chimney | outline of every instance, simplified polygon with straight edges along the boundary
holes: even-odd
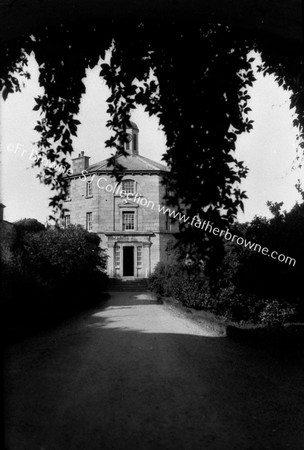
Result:
[[[73,174],[81,173],[81,172],[89,167],[89,161],[90,157],[84,155],[84,151],[81,151],[83,152],[79,153],[78,157],[72,159],[72,164]]]

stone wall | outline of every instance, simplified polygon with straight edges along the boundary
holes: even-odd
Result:
[[[121,185],[107,173],[83,177],[85,176],[76,177],[71,180],[71,200],[66,202],[66,208],[70,209],[66,214],[70,215],[70,224],[79,224],[86,229],[86,214],[92,212],[92,227],[91,231],[97,233],[101,238],[101,247],[107,250],[108,258],[108,272],[110,276],[123,276],[122,262],[124,246],[134,246],[134,277],[146,277],[153,271],[157,263],[164,257],[167,243],[172,236],[166,224],[166,215],[158,211],[164,195],[164,188],[161,183],[161,175],[156,172],[138,174],[134,173],[125,176],[122,180],[133,180],[136,184],[136,195],[131,195],[127,198],[123,196]],[[131,231],[123,231],[123,212],[135,212],[135,229]],[[92,195],[87,196],[86,183],[92,182]],[[142,264],[138,264],[138,252],[142,252]],[[116,265],[115,253],[120,256],[120,264]]]

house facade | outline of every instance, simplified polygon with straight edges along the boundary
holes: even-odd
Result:
[[[166,248],[168,241],[173,238],[173,234],[177,229],[177,225],[172,223],[169,216],[162,207],[164,203],[165,188],[162,183],[162,179],[168,170],[166,166],[139,155],[139,130],[135,123],[130,122],[128,133],[128,141],[125,148],[129,155],[117,157],[117,162],[124,167],[122,180],[118,183],[116,178],[112,176],[112,168],[107,166],[107,159],[90,166],[88,157],[82,152],[78,157],[73,159],[73,174],[70,178],[69,197],[65,205],[68,210],[64,219],[64,225],[79,224],[89,231],[99,234],[101,240],[101,247],[106,250],[108,256],[107,271],[110,277],[135,278],[147,278],[158,263],[166,258]]]
[[[0,251],[1,253],[9,250],[12,244],[15,242],[16,238],[16,229],[14,224],[4,219],[4,209],[6,206],[2,203],[0,201]]]

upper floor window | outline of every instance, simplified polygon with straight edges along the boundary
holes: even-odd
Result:
[[[123,217],[123,229],[124,231],[131,230],[135,230],[135,213],[133,212],[123,212],[122,219]]]
[[[70,224],[70,215],[66,215],[64,218],[64,225],[66,229]]]
[[[126,150],[130,150],[130,141],[132,141],[132,135],[130,134],[127,135]]]
[[[70,182],[69,182],[66,189],[66,200],[71,200],[71,186]]]
[[[166,213],[165,220],[165,227],[166,231],[171,231],[171,219],[168,213]]]
[[[91,181],[87,181],[86,184],[86,197],[91,197],[93,194],[92,187],[92,183]]]
[[[87,231],[91,231],[92,229],[92,212],[88,212],[87,214],[86,212],[86,229]]]
[[[124,180],[122,183],[122,189],[127,193],[135,193],[135,181],[131,180]]]
[[[137,134],[134,133],[133,136],[133,151],[136,153],[138,150],[138,138]]]

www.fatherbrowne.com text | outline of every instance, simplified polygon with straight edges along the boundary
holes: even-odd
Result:
[[[98,177],[97,184],[98,188],[106,191],[114,195],[118,195],[122,198],[124,202],[132,202],[147,208],[153,209],[157,208],[158,212],[168,216],[172,219],[177,220],[182,223],[186,223],[194,227],[223,238],[228,241],[234,242],[239,245],[242,245],[252,251],[256,251],[275,260],[294,266],[296,265],[296,259],[290,257],[279,253],[275,250],[271,251],[268,247],[263,247],[259,244],[250,241],[240,236],[231,233],[229,229],[224,230],[214,226],[208,221],[201,221],[198,216],[187,216],[181,212],[173,210],[168,207],[158,204],[146,198],[138,193],[128,193],[122,189],[121,183],[111,184],[113,183],[103,184],[103,182],[109,181],[104,177]],[[88,173],[85,169],[82,173],[81,181],[86,181]],[[93,182],[95,175],[93,175],[89,182]]]

